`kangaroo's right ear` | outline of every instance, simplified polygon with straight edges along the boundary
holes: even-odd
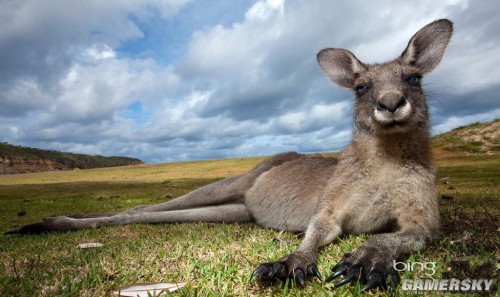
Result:
[[[335,48],[328,48],[320,51],[317,55],[317,60],[321,68],[331,81],[338,85],[348,88],[353,88],[355,80],[359,74],[368,68],[361,62],[348,50]]]

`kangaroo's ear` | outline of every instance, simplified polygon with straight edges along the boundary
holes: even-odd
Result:
[[[433,22],[425,26],[414,35],[409,42],[407,47],[401,56],[401,60],[405,63],[416,66],[422,70],[423,74],[430,72],[439,64],[452,35],[453,27],[453,23],[446,19],[442,19]]]
[[[332,82],[338,85],[348,88],[353,88],[355,79],[357,78],[358,74],[368,69],[367,67],[354,56],[350,51],[342,49],[332,48],[328,48],[320,51],[317,56],[317,60],[321,68]]]

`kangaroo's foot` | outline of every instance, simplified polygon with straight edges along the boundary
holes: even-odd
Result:
[[[4,235],[21,234],[38,234],[42,233],[47,232],[46,228],[44,227],[43,222],[40,222],[36,223],[25,225],[18,229],[15,229],[5,232]]]
[[[381,257],[377,251],[364,247],[360,247],[353,252],[345,255],[343,259],[332,268],[332,273],[326,280],[327,283],[337,279],[341,276],[344,278],[334,285],[335,288],[344,285],[353,281],[360,281],[364,286],[362,292],[368,291],[375,288],[390,289],[395,289],[399,283],[400,279],[398,272],[392,267],[392,259]]]
[[[68,229],[67,225],[67,221],[72,220],[68,217],[53,217],[42,220],[43,221],[25,225],[17,229],[11,230],[4,233],[4,235],[17,234],[37,234],[50,232],[55,231],[67,231],[72,229]]]
[[[256,276],[259,283],[265,284],[274,283],[278,280],[284,281],[288,278],[293,279],[297,285],[302,287],[305,286],[305,281],[309,278],[317,277],[321,282],[322,277],[315,263],[315,259],[311,261],[310,257],[306,257],[301,253],[296,252],[275,262],[265,263],[258,266],[253,272],[250,279]]]

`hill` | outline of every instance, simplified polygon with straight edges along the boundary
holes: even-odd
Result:
[[[500,119],[495,119],[497,120],[485,123],[476,122],[466,126],[462,126],[445,133],[433,137],[432,144],[433,151],[440,152],[459,153],[469,155],[481,154],[494,155],[500,153]]]
[[[144,164],[141,160],[127,157],[106,157],[98,155],[93,156],[89,155],[68,153],[51,150],[45,150],[21,146],[17,146],[6,143],[0,143],[0,174],[9,174],[28,173],[59,170],[83,169]]]

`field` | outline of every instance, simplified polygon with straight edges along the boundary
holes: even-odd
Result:
[[[276,259],[294,250],[304,235],[264,229],[252,224],[221,224],[191,223],[163,225],[134,225],[111,227],[67,233],[59,233],[28,236],[3,236],[0,242],[0,296],[112,296],[112,291],[124,285],[141,282],[178,282],[189,281],[189,285],[172,294],[176,296],[332,296],[350,296],[359,294],[359,284],[333,289],[333,285],[311,280],[305,289],[296,288],[293,283],[260,288],[255,281],[249,282],[249,275],[258,264]],[[160,203],[211,182],[249,170],[264,158],[246,158],[195,162],[146,165],[124,167],[0,176],[0,231],[5,231],[49,216],[121,211],[142,204]],[[433,278],[479,278],[496,279],[492,294],[498,290],[500,247],[499,229],[500,205],[500,154],[468,154],[436,149],[438,171],[439,197],[443,223],[443,237],[424,251],[402,258],[406,262],[436,262],[437,271]],[[369,236],[347,236],[320,250],[318,266],[324,277],[342,255],[362,243]],[[402,279],[425,278],[424,270],[402,273]],[[103,243],[103,247],[92,249],[78,249],[76,245],[87,242]],[[385,292],[374,291],[365,295],[387,296]],[[397,296],[412,296],[399,288]],[[444,293],[427,293],[439,295]]]

